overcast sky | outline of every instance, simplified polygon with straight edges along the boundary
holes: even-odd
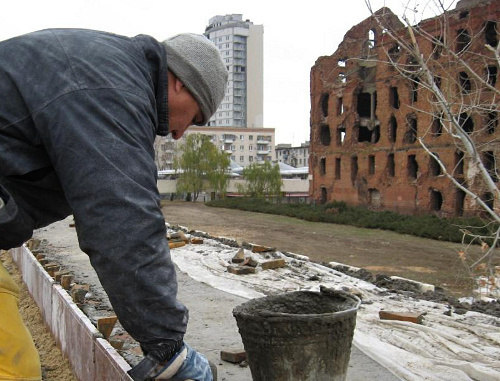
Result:
[[[52,27],[76,27],[97,29],[130,36],[148,34],[160,40],[175,34],[185,32],[203,33],[211,16],[228,14],[242,14],[244,18],[264,27],[264,126],[276,128],[276,143],[288,143],[299,145],[309,139],[309,119],[310,105],[309,88],[310,70],[318,57],[334,53],[346,32],[354,25],[368,17],[369,13],[364,0],[303,0],[293,1],[271,0],[177,0],[173,1],[163,0],[13,0],[2,2],[0,13],[0,40],[36,30]],[[415,0],[388,0],[384,1],[398,16],[402,14],[402,3]],[[383,6],[384,0],[372,0],[374,10]]]

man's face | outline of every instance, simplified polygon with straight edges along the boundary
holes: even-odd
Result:
[[[203,115],[197,102],[188,90],[179,79],[169,72],[168,100],[169,120],[169,131],[173,139],[177,140],[180,139],[188,127],[192,125],[199,124],[203,119]]]

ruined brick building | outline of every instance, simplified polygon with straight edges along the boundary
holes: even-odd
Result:
[[[453,176],[491,205],[493,198],[474,175],[469,158],[443,127],[444,119],[442,114],[436,113],[436,98],[423,86],[419,86],[419,66],[412,67],[412,56],[389,36],[388,30],[394,30],[403,41],[409,42],[409,33],[400,20],[386,7],[376,12],[383,21],[383,28],[373,15],[350,29],[333,55],[319,58],[311,70],[311,102],[310,171],[312,175],[309,195],[318,202],[344,201],[352,205],[364,205],[374,209],[384,209],[413,214],[437,213],[443,216],[471,215],[478,213],[475,200],[454,186],[437,163],[423,148],[418,139],[422,138],[431,151],[439,157]],[[454,110],[462,126],[476,143],[485,166],[490,169],[492,178],[497,181],[495,164],[500,153],[498,119],[498,62],[484,45],[498,46],[498,21],[500,17],[500,0],[485,1],[461,0],[455,9],[440,16],[422,21],[417,27],[416,41],[421,53],[435,69],[434,81],[450,99],[454,100]],[[470,63],[472,69],[485,78],[489,88],[481,85],[469,70],[459,66],[432,40],[445,42]],[[403,65],[409,75],[402,76],[396,65]]]

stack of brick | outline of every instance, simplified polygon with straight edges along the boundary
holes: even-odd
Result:
[[[244,247],[251,247],[251,251],[241,247],[231,260],[232,264],[227,266],[227,271],[237,275],[252,274],[256,272],[258,267],[263,270],[275,269],[287,266],[284,258],[276,258],[271,255],[275,253],[275,249],[263,246],[250,244],[244,244]],[[261,255],[265,258],[260,258]]]
[[[192,237],[188,238],[183,231],[178,231],[176,232],[167,234],[167,239],[169,246],[170,249],[172,249],[184,246],[189,243],[194,244],[203,244],[203,239],[198,237]]]

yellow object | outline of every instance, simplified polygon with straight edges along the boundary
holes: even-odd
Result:
[[[18,309],[19,289],[7,271],[0,262],[0,380],[33,381],[38,381],[42,379],[41,372],[41,368],[39,356],[29,332],[23,322]]]

